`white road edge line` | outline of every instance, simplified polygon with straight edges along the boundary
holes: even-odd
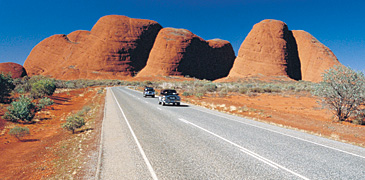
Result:
[[[153,179],[156,180],[158,180],[157,176],[153,168],[144,151],[138,140],[138,139],[135,134],[131,126],[130,125],[128,120],[124,113],[124,112],[121,107],[114,94],[112,90],[110,89],[115,100],[120,110],[121,111],[124,118],[133,137],[143,158]]]
[[[291,135],[280,132],[266,128],[251,124],[236,120],[225,117],[221,115],[210,113],[212,112],[201,111],[203,110],[196,109],[196,110],[210,114],[224,118],[228,120],[234,121],[240,123],[255,127],[261,129],[262,129],[279,134],[296,139],[303,141],[320,146],[330,149],[334,150],[347,154],[358,157],[365,159],[365,157],[360,155],[345,151],[337,148],[322,144],[308,140]]]
[[[238,148],[243,152],[273,167],[277,169],[279,168],[284,170],[303,179],[308,180],[310,179],[293,171],[272,161],[269,160],[251,151],[233,142],[210,131],[199,126],[184,119],[180,118],[177,118],[181,121],[185,123],[190,124],[195,127],[212,135],[234,146]]]

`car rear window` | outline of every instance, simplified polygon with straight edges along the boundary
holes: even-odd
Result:
[[[168,95],[171,95],[176,94],[176,90],[165,90],[161,93]]]

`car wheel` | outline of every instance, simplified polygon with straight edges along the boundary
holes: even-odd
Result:
[[[177,106],[180,106],[180,103],[177,103]]]
[[[152,98],[155,98],[155,95],[153,95]]]

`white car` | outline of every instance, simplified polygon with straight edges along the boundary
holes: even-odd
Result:
[[[159,99],[159,104],[162,104],[163,106],[167,104],[180,105],[180,102],[181,100],[176,91],[177,90],[169,89],[165,89],[161,91],[160,95],[158,101]]]

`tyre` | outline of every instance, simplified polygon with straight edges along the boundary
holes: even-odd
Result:
[[[180,103],[176,103],[177,106],[180,106]]]

